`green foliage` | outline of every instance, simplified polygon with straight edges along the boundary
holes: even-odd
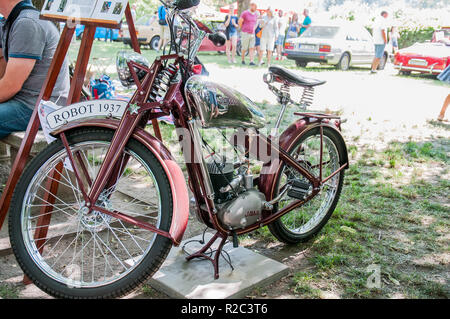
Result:
[[[400,28],[399,33],[400,33],[399,46],[401,48],[408,47],[412,45],[417,42],[422,42],[429,41],[433,38],[432,37],[435,30],[433,27],[428,27],[420,26],[418,27],[413,29],[405,28]]]
[[[157,9],[161,4],[162,3],[158,0],[130,0],[129,2],[131,7],[134,3],[136,6],[136,14],[137,18],[139,18],[143,16],[152,15],[157,11]]]

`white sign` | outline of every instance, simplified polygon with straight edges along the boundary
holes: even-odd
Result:
[[[59,16],[69,18],[76,18],[95,19],[113,21],[119,23],[122,19],[129,0],[46,0],[42,9],[41,13]]]
[[[92,101],[87,101],[74,104],[58,109],[48,114],[46,118],[50,129],[54,130],[56,128],[70,122],[92,117],[108,117],[121,118],[126,110],[128,103],[127,101],[119,100],[94,100]]]

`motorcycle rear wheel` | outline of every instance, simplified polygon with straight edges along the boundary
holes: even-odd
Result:
[[[268,225],[270,232],[279,240],[288,244],[295,244],[308,241],[318,233],[328,221],[335,209],[339,199],[343,184],[344,176],[344,171],[342,170],[325,183],[324,188],[313,199],[276,220],[272,223]],[[319,170],[318,165],[320,162],[320,131],[318,127],[309,131],[301,137],[288,151],[290,155],[296,157],[298,161],[302,162],[307,170],[315,176],[319,176]],[[346,148],[343,140],[341,136],[331,129],[325,127],[323,132],[324,136],[323,163],[329,163],[323,167],[323,178],[327,177],[339,168],[342,162]],[[281,170],[276,183],[276,192],[274,198],[278,195],[283,186],[287,184],[289,180],[295,179],[299,179],[304,182],[309,182],[306,178],[283,163]],[[278,210],[297,200],[286,195],[284,199],[278,203]]]
[[[50,145],[30,162],[22,175],[14,193],[9,218],[9,229],[12,247],[17,260],[25,275],[32,280],[34,284],[47,293],[58,298],[114,298],[128,294],[156,272],[164,261],[171,248],[172,243],[170,239],[131,225],[107,215],[97,212],[87,213],[83,211],[84,203],[79,184],[67,163],[67,154],[60,138]],[[153,154],[138,141],[131,139],[128,143],[120,160],[122,173],[112,186],[103,192],[96,204],[111,211],[116,210],[145,222],[152,224],[162,231],[169,231],[172,218],[172,195],[168,179],[161,165]],[[90,179],[94,180],[113,136],[113,131],[94,128],[85,128],[65,134],[73,154],[78,154],[76,164],[80,170],[83,162]],[[56,200],[51,204],[45,195],[46,191],[45,185],[55,179],[52,173],[57,166],[63,164],[58,190],[52,194]],[[48,225],[48,234],[36,236],[36,232],[43,225]],[[88,178],[83,177],[83,185],[89,193]],[[51,208],[51,215],[42,211],[44,207]],[[52,216],[45,223],[37,223],[47,216]]]

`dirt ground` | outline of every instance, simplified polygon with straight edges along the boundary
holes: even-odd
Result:
[[[449,285],[448,267],[450,262],[449,247],[448,210],[450,206],[448,199],[448,182],[450,178],[448,163],[450,148],[450,126],[435,121],[446,95],[450,93],[450,87],[427,76],[399,77],[389,64],[386,70],[376,75],[370,75],[368,69],[354,69],[344,72],[313,67],[299,71],[307,76],[327,80],[327,84],[316,89],[316,98],[312,109],[337,113],[347,120],[343,127],[343,133],[347,141],[351,155],[351,165],[359,164],[363,160],[368,163],[380,153],[400,143],[433,143],[443,155],[443,160],[417,161],[401,164],[401,156],[393,158],[397,161],[392,169],[392,158],[375,169],[384,176],[401,172],[402,176],[393,180],[386,180],[386,186],[398,188],[402,183],[408,185],[417,175],[422,180],[431,184],[446,181],[444,192],[433,197],[432,201],[444,207],[444,221],[440,225],[441,236],[438,240],[443,240],[438,254],[429,254],[429,263],[440,265],[431,272],[441,282],[447,297]],[[290,269],[289,275],[276,283],[264,288],[257,289],[247,297],[252,298],[311,298],[376,297],[406,298],[415,296],[395,288],[395,279],[390,275],[383,279],[390,284],[388,291],[379,295],[349,294],[347,288],[343,289],[338,277],[339,265],[331,271],[317,268],[317,251],[314,245],[287,246],[267,237],[266,232],[261,232],[242,239],[241,245],[288,265]],[[279,109],[270,106],[275,104],[275,100],[262,81],[263,69],[243,69],[239,67],[223,68],[213,64],[207,65],[212,77],[241,91],[257,102],[267,106],[263,110],[272,124]],[[49,298],[33,285],[25,286],[21,283],[22,274],[12,254],[0,255],[0,297],[39,298]],[[128,297],[135,298],[166,298],[147,285]],[[193,236],[201,232],[202,227],[191,217],[186,238]],[[0,168],[0,183],[4,185],[9,169],[7,163],[1,163]],[[308,278],[308,289],[300,285],[306,281],[304,274],[321,277],[313,285]],[[383,227],[373,229],[380,238],[384,236]],[[435,217],[425,216],[422,223],[433,223]],[[412,266],[415,253],[411,252],[407,264]],[[0,231],[0,239],[6,238],[6,226]],[[293,120],[292,109],[283,124]],[[328,277],[333,285],[326,284]],[[351,188],[354,184],[343,186]],[[399,234],[396,240],[402,240]],[[416,271],[427,271],[421,268]],[[321,251],[325,255],[330,253]]]

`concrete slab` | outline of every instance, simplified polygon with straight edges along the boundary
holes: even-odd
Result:
[[[186,255],[181,248],[185,242],[192,240],[197,240],[202,239],[200,235],[183,242],[181,246],[172,249],[163,265],[150,281],[150,285],[155,289],[161,291],[174,298],[199,299],[215,299],[238,298],[244,297],[252,290],[257,287],[261,287],[269,284],[279,279],[288,273],[288,267],[283,264],[256,253],[243,247],[233,248],[232,243],[227,243],[224,248],[230,256],[235,269],[232,271],[230,267],[226,262],[222,256],[220,259],[220,279],[214,280],[212,263],[207,260],[193,260],[189,262],[185,260]],[[202,245],[196,242],[186,246],[186,249],[190,254],[200,249]],[[206,242],[214,235],[206,233]]]

